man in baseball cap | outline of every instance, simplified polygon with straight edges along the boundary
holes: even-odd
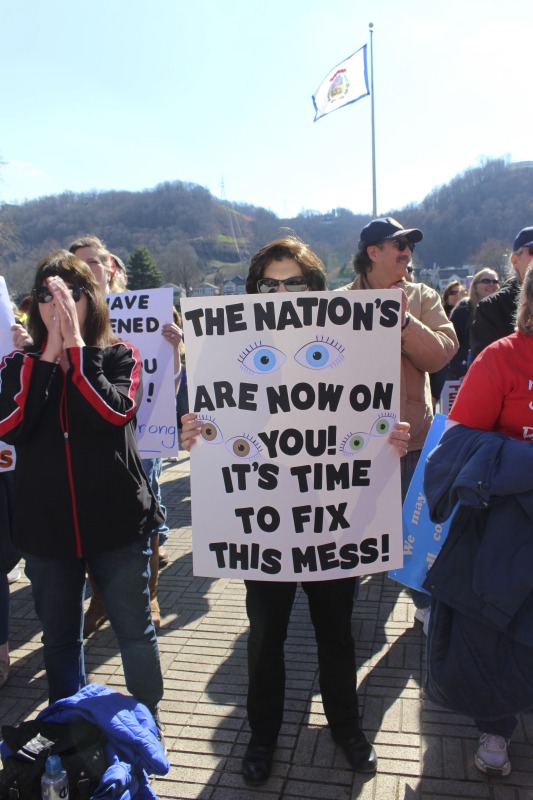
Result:
[[[362,229],[360,236],[359,248],[385,241],[405,238],[410,243],[415,244],[423,240],[423,235],[421,231],[417,229],[406,229],[397,221],[391,217],[374,219]]]
[[[424,284],[411,282],[408,270],[415,247],[423,238],[422,232],[415,228],[405,228],[395,219],[388,217],[373,220],[362,229],[353,265],[357,277],[343,290],[379,289],[400,289],[402,305],[400,403],[400,418],[410,423],[409,451],[401,461],[402,481],[402,496],[404,500],[433,417],[433,404],[428,373],[437,372],[446,366],[459,346],[453,325],[446,316],[438,292]],[[417,608],[417,618],[424,621],[431,597],[420,592],[411,592]]]
[[[493,342],[513,333],[515,329],[515,317],[517,300],[527,268],[533,261],[533,227],[529,226],[519,231],[514,240],[512,252],[509,259],[509,270],[512,275],[504,284],[498,292],[485,298],[478,304],[475,317],[472,323],[470,331],[470,344],[472,360],[486,347]]]

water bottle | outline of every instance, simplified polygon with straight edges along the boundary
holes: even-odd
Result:
[[[68,800],[69,796],[68,777],[66,772],[62,767],[60,756],[52,755],[46,759],[44,772],[41,779],[41,784],[42,800]]]

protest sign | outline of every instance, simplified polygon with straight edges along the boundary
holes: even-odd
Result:
[[[400,332],[401,296],[398,290],[358,292],[286,293],[232,297],[187,298],[181,301],[187,353],[189,405],[204,424],[191,453],[191,476],[193,539],[193,568],[196,575],[281,581],[334,579],[383,571],[402,564],[400,468],[399,451],[388,443],[388,434],[398,417],[400,392]]]
[[[389,571],[390,578],[411,588],[428,593],[422,586],[429,569],[438,555],[448,533],[453,515],[443,523],[435,523],[430,520],[423,484],[424,473],[427,457],[437,445],[445,429],[446,416],[437,413],[429,431],[403,505],[403,545],[404,563],[403,568]]]
[[[456,396],[457,396],[459,389],[463,380],[463,376],[459,379],[446,381],[443,386],[439,401],[440,410],[444,416],[448,416]]]
[[[106,295],[112,328],[119,337],[135,345],[140,352],[143,368],[143,399],[137,415],[137,440],[141,458],[165,457],[178,455],[178,446],[174,370],[174,348],[162,337],[161,325],[172,321],[173,292],[171,288],[149,289]]]
[[[13,339],[13,333],[10,328],[15,323],[15,319],[6,283],[4,277],[0,275],[0,358],[6,355],[14,350]],[[10,445],[0,441],[0,471],[11,471],[14,467],[16,458],[14,448]]]

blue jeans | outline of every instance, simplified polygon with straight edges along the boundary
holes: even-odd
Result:
[[[159,545],[161,546],[167,541],[168,537],[169,528],[166,523],[166,508],[162,503],[161,487],[159,481],[162,469],[162,458],[151,458],[149,459],[142,459],[142,466],[146,474],[149,483],[159,504],[165,520],[152,530],[151,536],[159,536]]]
[[[85,574],[87,565],[102,596],[109,618],[118,640],[128,692],[153,711],[163,696],[163,683],[156,635],[151,617],[148,585],[150,549],[147,537],[140,536],[129,545],[82,559],[70,558],[46,558],[25,553],[26,565],[25,572],[31,583],[35,608],[43,629],[44,658],[49,687],[50,702],[75,694],[86,682],[83,651],[83,605],[85,589]]]

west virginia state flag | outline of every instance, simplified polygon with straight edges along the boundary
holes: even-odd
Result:
[[[322,82],[312,97],[315,110],[314,122],[323,116],[348,104],[353,103],[365,96],[369,95],[366,52],[367,44],[366,44],[331,70]]]

